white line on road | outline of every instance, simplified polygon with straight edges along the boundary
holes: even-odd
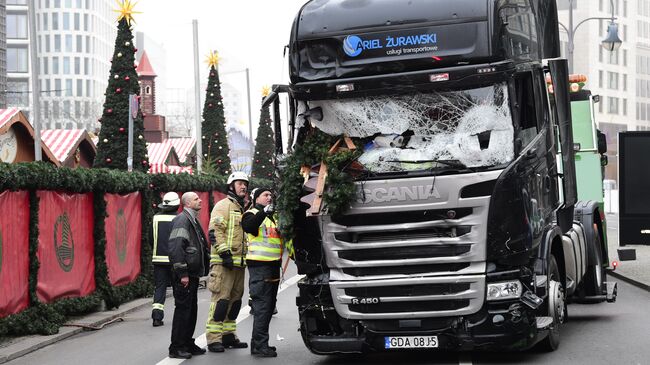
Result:
[[[279,287],[278,294],[298,282],[304,275],[296,275],[284,281]],[[244,320],[250,316],[250,306],[246,306],[241,308],[240,312],[235,323],[239,323]],[[167,357],[156,364],[159,365],[177,365],[182,363],[185,359],[174,359]],[[207,341],[205,333],[199,337],[194,340],[197,346],[202,348],[207,346]]]
[[[459,365],[473,365],[472,358],[470,353],[466,353],[462,352],[464,353],[459,353],[458,359],[459,363]]]

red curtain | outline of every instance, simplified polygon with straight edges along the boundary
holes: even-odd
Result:
[[[48,303],[60,298],[71,297],[83,297],[93,292],[95,288],[94,271],[94,251],[93,228],[94,215],[93,210],[93,193],[81,194],[69,194],[61,192],[43,191],[38,191],[37,195],[40,201],[39,208],[39,234],[37,255],[40,265],[37,282],[37,297],[43,302]]]
[[[29,225],[30,221],[29,208],[29,193],[25,191],[12,192],[6,191],[0,194],[0,205],[4,214],[0,214],[0,318],[20,312],[29,305]]]
[[[116,286],[127,284],[134,281],[140,273],[141,243],[142,226],[141,221],[141,195],[138,191],[127,195],[111,194],[105,194],[107,216],[105,220],[106,246],[105,254],[110,284]]]

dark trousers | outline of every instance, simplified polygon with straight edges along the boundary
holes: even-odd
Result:
[[[262,265],[260,266],[248,266],[249,274],[249,294],[252,300],[252,305],[254,320],[251,341],[251,348],[257,350],[268,347],[269,335],[269,326],[276,303],[277,295],[279,284],[280,270],[279,266]]]
[[[173,284],[173,293],[175,301],[175,307],[172,325],[171,338],[171,344],[168,351],[174,351],[183,350],[188,351],[194,342],[193,335],[195,328],[197,317],[197,294],[199,281],[199,277],[189,277],[189,286],[183,287],[178,276],[174,275]]]
[[[170,286],[172,279],[172,270],[171,265],[158,265],[154,264],[154,281],[155,287],[153,300],[154,306],[152,313],[152,319],[157,320],[163,320],[164,316],[164,303],[165,305],[167,287]]]

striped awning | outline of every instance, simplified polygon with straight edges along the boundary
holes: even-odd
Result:
[[[0,109],[0,128],[4,127],[4,125],[10,121],[20,110],[17,108],[9,108],[5,109]]]
[[[165,164],[173,146],[169,139],[161,143],[148,143],[147,145],[148,157],[150,165],[159,164]]]
[[[59,129],[54,129],[52,130],[43,130],[41,133],[43,143],[50,148],[57,160],[62,163],[67,160],[70,154],[74,152],[74,148],[79,144],[80,139],[84,138],[85,129],[73,129],[69,130]]]
[[[185,163],[189,153],[191,152],[194,147],[196,142],[195,138],[171,138],[167,140],[170,141],[174,148],[179,158],[179,163]]]
[[[174,174],[187,173],[192,174],[193,170],[192,166],[169,166],[163,163],[150,163],[149,173],[152,174],[162,173],[169,174]]]

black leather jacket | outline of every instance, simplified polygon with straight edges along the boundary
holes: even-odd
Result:
[[[172,220],[172,230],[169,239],[169,259],[175,273],[180,277],[186,276],[197,277],[207,275],[209,266],[209,245],[203,230],[198,221],[194,219],[186,209],[185,209]]]

